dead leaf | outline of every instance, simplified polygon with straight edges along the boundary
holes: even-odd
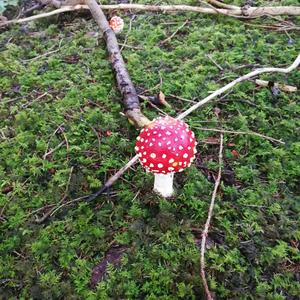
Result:
[[[231,153],[235,158],[238,158],[240,155],[238,151],[236,150],[232,150]]]
[[[112,264],[113,266],[117,266],[120,262],[122,256],[127,248],[125,247],[120,246],[116,247],[113,247],[109,249],[105,256],[101,261],[101,262],[94,267],[92,271],[91,280],[91,286],[94,287],[101,281],[103,280],[106,274],[108,264]]]

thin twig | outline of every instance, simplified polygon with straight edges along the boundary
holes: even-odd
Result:
[[[120,52],[122,52],[127,43],[128,37],[131,31],[132,26],[132,22],[135,16],[132,16],[130,19],[129,26],[128,30],[126,34],[125,39],[120,49]]]
[[[40,224],[45,221],[48,217],[53,215],[53,214],[56,210],[58,206],[59,205],[65,201],[68,195],[69,188],[74,167],[72,166],[70,170],[69,177],[66,186],[65,190],[64,195],[60,201],[56,204],[50,205],[45,206],[52,208],[47,212],[40,218],[36,218],[36,223]],[[36,212],[40,210],[45,209],[45,207],[44,207],[40,209],[36,211]]]
[[[196,101],[192,100],[177,96],[173,94],[168,94],[168,96],[182,101],[193,103],[198,103]]]
[[[22,60],[22,62],[31,62],[39,59],[43,57],[45,57],[51,54],[53,54],[57,52],[61,49],[61,45],[63,40],[62,38],[60,41],[57,49],[50,51],[47,52],[32,58],[28,59]],[[55,45],[50,48],[51,50],[52,48],[56,46]]]
[[[162,45],[168,42],[183,28],[189,21],[188,18],[184,23],[179,26],[169,37],[164,40],[158,43],[161,45]]]
[[[200,130],[209,131],[211,131],[223,133],[237,134],[246,135],[252,135],[257,136],[270,141],[282,144],[284,144],[286,143],[282,141],[265,135],[256,132],[250,131],[249,132],[243,131],[236,131],[221,129],[210,128],[198,127],[194,127]]]
[[[285,92],[297,92],[297,87],[288,85],[280,84],[268,81],[257,79],[256,78],[255,82],[258,86],[265,87],[271,87],[273,86]]]
[[[264,16],[289,15],[300,15],[300,6],[289,6],[267,7],[251,7],[246,10],[242,10],[241,8],[235,9],[226,9],[208,8],[196,6],[180,5],[164,5],[158,6],[154,5],[132,4],[117,4],[115,5],[100,5],[101,9],[106,10],[134,10],[139,11],[164,12],[177,12],[175,11],[188,12],[202,13],[211,14],[219,14],[243,18],[252,18]],[[18,19],[2,22],[0,26],[5,26],[14,23],[22,23],[31,21],[43,18],[70,11],[88,9],[88,5],[76,5],[74,6],[64,6],[58,9],[49,12],[36,15],[26,18]]]
[[[208,213],[208,216],[202,234],[201,246],[200,259],[200,268],[201,276],[205,291],[207,300],[213,300],[213,298],[209,289],[206,277],[205,270],[205,257],[206,241],[209,229],[213,211],[215,201],[217,193],[221,180],[222,167],[223,159],[223,135],[221,132],[220,137],[219,159],[219,168],[217,177],[215,183],[214,190],[212,195]]]
[[[233,5],[226,4],[222,2],[215,0],[205,0],[209,3],[215,6],[220,8],[224,8],[232,10],[233,8],[233,10],[236,9],[240,9],[240,7]]]
[[[137,163],[138,159],[139,159],[138,155],[136,155],[119,170],[111,177],[109,178],[100,190],[99,190],[95,193],[89,196],[86,200],[88,202],[93,200],[103,193],[104,192],[110,187],[114,184],[114,182],[118,180],[130,167]]]
[[[26,103],[22,105],[21,104],[21,108],[25,109],[26,108],[27,108],[32,105],[32,104],[36,102],[40,99],[46,96],[47,94],[48,96],[48,92],[46,92],[42,94],[37,97],[32,101],[28,103]],[[52,97],[51,94],[50,97]]]
[[[217,66],[218,69],[222,71],[225,70],[210,56],[212,55],[206,54],[205,56],[210,59],[211,63],[212,61],[214,65]]]
[[[223,87],[217,90],[205,98],[189,108],[189,109],[177,116],[177,119],[182,119],[184,118],[195,110],[207,103],[218,96],[219,96],[236,85],[237,84],[243,81],[248,80],[260,74],[267,73],[288,73],[295,69],[299,66],[300,62],[300,53],[297,58],[295,60],[292,65],[286,68],[277,68],[271,67],[267,68],[263,68],[255,70],[243,76],[239,77]]]
[[[45,160],[46,158],[57,150],[63,145],[67,142],[63,141],[54,148],[49,151],[43,155],[43,159]]]

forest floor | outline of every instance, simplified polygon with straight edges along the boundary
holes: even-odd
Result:
[[[197,161],[184,172],[175,175],[176,195],[167,201],[152,193],[153,177],[137,165],[124,174],[108,192],[90,203],[82,201],[58,208],[62,204],[95,191],[134,155],[134,143],[138,132],[121,113],[123,108],[105,46],[94,21],[87,12],[72,12],[1,30],[0,41],[0,288],[0,299],[204,299],[199,266],[199,245],[218,168],[219,133],[200,128],[222,128],[234,131],[257,132],[284,141],[284,145],[253,135],[225,134],[223,172],[210,229],[206,257],[209,287],[217,299],[299,299],[300,291],[300,143],[299,92],[289,93],[257,85],[252,81],[244,82],[222,97],[189,115],[185,120],[195,133],[198,141]],[[231,17],[188,13],[153,13],[119,12],[126,24],[124,30],[118,37],[120,44],[126,43],[122,52],[134,84],[141,95],[153,95],[163,91],[172,107],[163,109],[165,113],[175,116],[223,85],[255,68],[268,66],[285,67],[291,65],[300,51],[299,31],[277,32],[260,26],[289,21],[300,27],[300,17],[265,17],[254,20],[239,20]],[[261,79],[300,87],[300,71],[294,71],[286,75],[264,74]],[[143,113],[151,120],[161,113],[142,100]],[[256,2],[256,5],[298,5],[298,0]],[[43,222],[39,219],[53,207],[58,207],[54,214]],[[185,22],[184,26],[169,40],[162,43]],[[184,4],[197,5],[197,2],[187,0]],[[219,119],[215,112],[216,107],[220,109]],[[175,0],[161,3],[180,3]]]

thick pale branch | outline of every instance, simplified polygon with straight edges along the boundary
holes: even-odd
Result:
[[[191,12],[207,14],[220,14],[237,17],[250,18],[255,18],[263,16],[293,15],[296,16],[300,15],[300,6],[285,6],[263,7],[252,7],[245,9],[240,8],[234,9],[228,9],[208,8],[195,6],[181,5],[164,5],[160,6],[154,5],[130,4],[119,4],[115,5],[99,5],[101,9],[106,10],[131,10],[140,11],[163,12],[163,13],[170,12]],[[2,26],[14,23],[20,23],[27,22],[65,12],[77,10],[89,9],[87,5],[82,5],[78,5],[70,6],[64,6],[58,9],[45,13],[21,19],[17,19],[4,22],[0,24]]]

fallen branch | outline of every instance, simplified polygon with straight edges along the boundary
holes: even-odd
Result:
[[[275,68],[273,67],[257,69],[243,76],[239,77],[223,87],[217,90],[207,97],[190,107],[189,109],[177,116],[177,119],[182,119],[184,118],[198,108],[209,102],[213,99],[222,94],[228,90],[232,88],[237,84],[243,81],[248,80],[258,75],[265,73],[288,73],[292,71],[298,67],[300,63],[300,53],[297,58],[295,60],[292,65],[287,68]]]
[[[247,135],[252,135],[257,136],[270,141],[272,142],[281,143],[279,144],[284,144],[286,143],[282,141],[265,135],[255,132],[249,131],[251,132],[241,131],[236,131],[221,129],[210,128],[198,127],[194,127],[200,130],[209,131],[224,133],[236,134]]]
[[[300,15],[300,6],[285,6],[263,7],[251,7],[244,9],[239,7],[235,9],[215,8],[208,8],[195,6],[181,5],[164,5],[160,6],[154,5],[132,4],[118,4],[116,5],[99,5],[101,9],[110,11],[127,10],[143,11],[158,12],[166,13],[167,12],[190,12],[208,14],[212,14],[214,15],[219,14],[244,18],[255,18],[265,16],[292,15],[296,16]],[[77,10],[85,10],[90,8],[86,5],[81,5],[80,4],[73,6],[64,6],[58,9],[54,10],[50,12],[40,14],[26,18],[10,20],[1,23],[0,26],[3,26],[14,23],[22,23],[31,21],[46,17],[47,17],[66,12]]]
[[[89,196],[86,200],[88,202],[93,200],[106,191],[113,185],[115,181],[116,181],[131,167],[135,164],[137,163],[139,157],[137,156],[139,155],[135,155],[132,159],[123,166],[119,171],[109,178],[100,190],[99,190],[95,193]]]
[[[297,92],[297,87],[288,85],[281,84],[275,83],[271,81],[268,81],[256,79],[255,82],[258,86],[265,87],[274,87],[285,92]]]
[[[221,132],[220,137],[219,159],[219,168],[217,177],[215,182],[213,194],[212,195],[208,213],[208,216],[202,234],[201,246],[200,259],[200,270],[201,276],[205,291],[207,300],[213,300],[213,298],[210,292],[206,278],[205,269],[205,257],[206,241],[211,220],[214,206],[215,200],[217,193],[221,180],[222,167],[223,159],[223,135]]]
[[[140,107],[138,96],[125,65],[125,63],[121,54],[117,39],[114,32],[110,27],[105,15],[100,7],[95,0],[87,0],[85,1],[89,8],[95,20],[98,25],[103,36],[106,42],[107,49],[110,61],[115,72],[117,82],[119,91],[122,95],[123,101],[125,108],[125,113],[129,120],[130,120],[138,127],[142,127],[151,122],[142,114]]]

